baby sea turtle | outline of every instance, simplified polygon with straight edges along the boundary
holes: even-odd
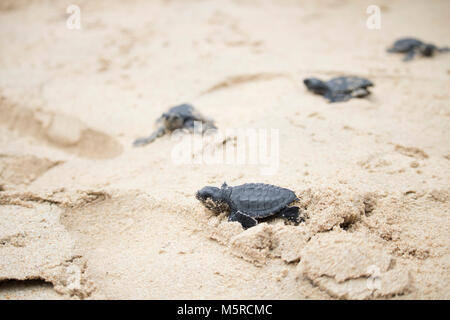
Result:
[[[178,129],[186,129],[190,132],[194,132],[195,127],[194,122],[201,122],[201,134],[208,130],[213,130],[217,129],[213,120],[205,117],[191,105],[187,104],[182,104],[171,108],[170,108],[168,112],[162,114],[162,115],[157,121],[161,126],[149,136],[137,139],[133,143],[134,146],[142,146],[151,143],[157,138],[162,136],[167,133],[170,133]]]
[[[450,51],[450,48],[447,47],[443,48],[439,48],[434,45],[429,43],[425,43],[415,38],[402,38],[394,42],[392,47],[387,50],[388,52],[393,53],[406,53],[402,61],[408,61],[412,59],[417,53],[421,54],[422,56],[429,57],[433,56],[435,52],[445,52]]]
[[[335,77],[327,82],[316,78],[310,78],[304,79],[304,83],[308,89],[316,94],[322,95],[331,102],[339,102],[346,101],[354,97],[358,97],[359,98],[364,97],[370,94],[368,87],[373,86],[372,82],[363,78],[351,76]]]
[[[244,228],[249,228],[255,226],[258,222],[258,220],[273,216],[279,216],[296,223],[300,223],[299,211],[299,207],[294,206],[290,207],[288,205],[298,199],[293,191],[273,185],[260,183],[249,183],[238,186],[230,187],[225,183],[219,188],[210,186],[206,186],[197,192],[196,197],[205,207],[216,213],[229,212],[229,221],[239,221]]]

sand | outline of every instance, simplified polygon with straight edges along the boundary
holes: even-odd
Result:
[[[450,45],[449,1],[312,1],[75,1],[81,8],[81,30],[66,28],[66,7],[74,1],[2,1],[0,10],[0,299],[435,299],[450,299],[450,205],[450,54],[403,63],[400,56],[384,51],[397,38],[411,35],[442,45]],[[132,140],[152,132],[155,119],[170,106],[189,101],[204,114],[214,119],[219,129],[276,128],[279,135],[279,166],[273,175],[263,175],[260,164],[176,164],[172,153],[177,142],[166,135],[145,148],[132,148]],[[229,223],[225,214],[215,215],[195,200],[195,192],[206,185],[220,186],[225,181],[231,186],[253,181],[274,184],[296,191],[305,221],[297,226],[273,218],[245,231],[237,222]],[[333,104],[305,90],[301,79],[311,76],[326,78],[346,74],[364,76],[376,83],[369,98]],[[231,133],[220,141],[210,137],[207,144],[195,150],[194,159],[199,159],[203,149],[218,150],[224,145],[236,148],[236,139]],[[376,3],[381,9],[381,30],[368,30],[366,7]]]

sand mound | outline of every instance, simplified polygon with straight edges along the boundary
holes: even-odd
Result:
[[[401,268],[395,268],[395,260],[383,250],[382,245],[372,240],[368,239],[366,235],[358,233],[350,233],[343,231],[335,231],[316,235],[308,243],[302,252],[302,259],[299,265],[300,274],[308,279],[322,290],[337,298],[354,299],[367,299],[373,297],[385,297],[407,293],[411,285],[411,280],[408,271]]]
[[[3,222],[0,228],[0,267],[0,280],[21,280],[40,279],[53,284],[53,289],[60,293],[81,298],[89,297],[95,287],[86,279],[86,262],[83,257],[75,253],[72,239],[66,230],[59,222],[59,217],[61,210],[53,205],[43,204],[34,204],[30,209],[19,206],[2,206],[0,217]]]
[[[0,185],[5,189],[12,185],[26,185],[31,183],[43,174],[52,168],[62,163],[58,161],[52,161],[45,158],[42,159],[32,155],[17,156],[13,155],[4,155],[0,154]]]

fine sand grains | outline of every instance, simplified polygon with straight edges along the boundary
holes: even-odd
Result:
[[[379,1],[382,17],[380,30],[366,29],[368,1],[271,1],[147,1],[139,0],[77,1],[81,11],[81,29],[68,29],[66,9],[72,1],[0,1],[0,235],[0,299],[46,298],[51,299],[384,299],[449,299],[450,127],[449,54],[402,63],[401,57],[384,52],[396,38],[412,35],[442,46],[448,45],[450,1]],[[274,218],[245,231],[238,223],[228,223],[226,213],[216,215],[208,211],[195,198],[195,192],[206,185],[220,186],[224,181],[233,186],[249,182],[264,182],[295,190],[305,222],[295,226]],[[155,119],[170,107],[185,102],[193,104],[203,114],[214,119],[222,135],[192,146],[187,163],[181,163],[175,151],[181,141],[167,135],[143,148],[132,148],[132,141],[153,131]],[[235,153],[239,146],[235,131],[250,128],[277,131],[274,175],[263,175],[259,162],[206,164],[204,153],[218,153],[225,147]],[[368,78],[375,83],[370,97],[333,104],[307,91],[301,80],[307,77],[329,78],[341,75],[354,75]]]

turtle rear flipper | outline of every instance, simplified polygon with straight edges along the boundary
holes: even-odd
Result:
[[[415,50],[412,50],[408,51],[405,55],[403,59],[403,61],[406,61],[404,62],[412,60],[416,54],[416,51]]]
[[[228,220],[231,221],[236,221],[238,222],[246,229],[257,225],[257,220],[239,211],[236,211],[231,213]]]
[[[196,122],[201,125],[201,130],[203,133],[204,127],[203,129],[204,124],[202,122],[191,119],[188,120],[184,122],[184,127],[187,131],[191,133],[195,133],[198,127],[195,126]]]
[[[133,146],[137,147],[146,145],[152,142],[158,138],[159,137],[163,136],[165,134],[165,130],[162,126],[150,135],[151,136],[136,139],[133,143]]]
[[[352,97],[361,98],[362,98],[370,94],[370,93],[367,89],[361,88],[359,89],[358,89],[352,92]]]
[[[324,95],[325,99],[326,97],[331,103],[338,102],[342,102],[347,101],[352,98],[352,96],[351,94],[341,93],[337,93],[329,92]]]
[[[191,120],[187,120],[184,124],[184,126],[189,132],[194,133],[204,133],[207,131],[215,131],[218,129],[212,121],[208,121],[204,122],[198,120],[194,120],[190,119]],[[201,126],[201,131],[197,132],[196,130],[195,123],[199,123]]]
[[[204,132],[209,131],[207,132],[212,132],[217,131],[217,127],[215,125],[213,121],[209,121],[204,124]]]
[[[293,222],[297,224],[300,222],[299,207],[294,206],[292,207],[287,207],[282,210],[278,215],[283,218]]]

